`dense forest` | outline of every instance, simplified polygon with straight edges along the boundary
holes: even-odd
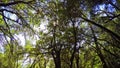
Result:
[[[119,68],[120,66],[120,0],[0,0],[0,68]]]

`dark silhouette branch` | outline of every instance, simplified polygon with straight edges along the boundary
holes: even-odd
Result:
[[[113,5],[112,1],[108,1],[112,6],[118,10],[120,10],[120,8],[114,4]]]
[[[108,43],[109,44],[113,44],[111,46],[115,47],[120,49],[120,47],[116,45],[110,41],[106,39],[98,39],[99,41],[103,41]]]
[[[6,19],[14,22],[18,22],[17,21],[5,16],[6,15],[1,15]]]
[[[0,3],[0,6],[4,6],[4,7],[12,5],[21,4],[29,4],[35,0],[31,1],[27,1],[29,2],[21,1],[16,1],[8,3]]]
[[[112,31],[99,24],[98,24],[95,22],[89,19],[82,17],[81,16],[82,19],[98,27],[102,29],[111,35],[114,35],[116,39],[120,40],[120,36],[115,33]]]
[[[104,47],[103,46],[102,44],[98,42],[99,46],[100,44],[104,51],[105,51],[113,56],[117,58],[120,58],[120,56],[117,55],[113,53],[109,50]]]
[[[117,15],[112,17],[112,18],[105,22],[106,23],[107,23],[120,16],[120,14]]]

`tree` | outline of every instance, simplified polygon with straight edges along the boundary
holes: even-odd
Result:
[[[2,45],[2,50],[0,53],[0,62],[1,68],[24,68],[22,67],[29,68],[115,68],[120,66],[120,53],[119,55],[120,48],[119,43],[120,45],[120,28],[119,30],[120,25],[119,21],[120,21],[120,4],[119,0],[25,0],[27,1],[19,0],[14,0],[16,1],[10,0],[5,0],[0,2],[0,31],[2,40],[1,43],[4,42]],[[23,46],[20,42],[19,35],[23,35],[25,41]],[[42,24],[47,24],[43,27],[46,29],[42,30],[40,25],[44,25]]]

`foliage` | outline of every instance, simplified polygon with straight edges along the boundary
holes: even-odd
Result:
[[[2,0],[0,3],[0,44],[1,48],[0,55],[0,68],[116,68],[120,66],[120,53],[119,55],[120,49],[120,22],[119,24],[120,18],[120,1],[118,0],[24,0]]]

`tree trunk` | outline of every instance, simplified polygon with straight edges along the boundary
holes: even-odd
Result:
[[[76,58],[76,67],[79,68],[79,55],[77,55]]]
[[[73,63],[76,52],[77,48],[76,49],[77,43],[77,34],[76,30],[77,30],[75,27],[75,21],[72,21],[73,30],[74,40],[74,45],[73,52],[70,59],[70,68],[73,68]]]
[[[60,53],[58,50],[56,53],[55,64],[55,68],[61,68],[61,64]]]
[[[55,68],[61,68],[61,62],[60,55],[60,51],[56,51],[56,53],[54,54],[52,54],[54,60]]]
[[[105,60],[103,55],[98,45],[97,38],[95,35],[94,31],[92,27],[93,26],[90,26],[93,36],[96,47],[97,53],[100,59],[103,64],[103,68],[108,68],[108,67]]]

